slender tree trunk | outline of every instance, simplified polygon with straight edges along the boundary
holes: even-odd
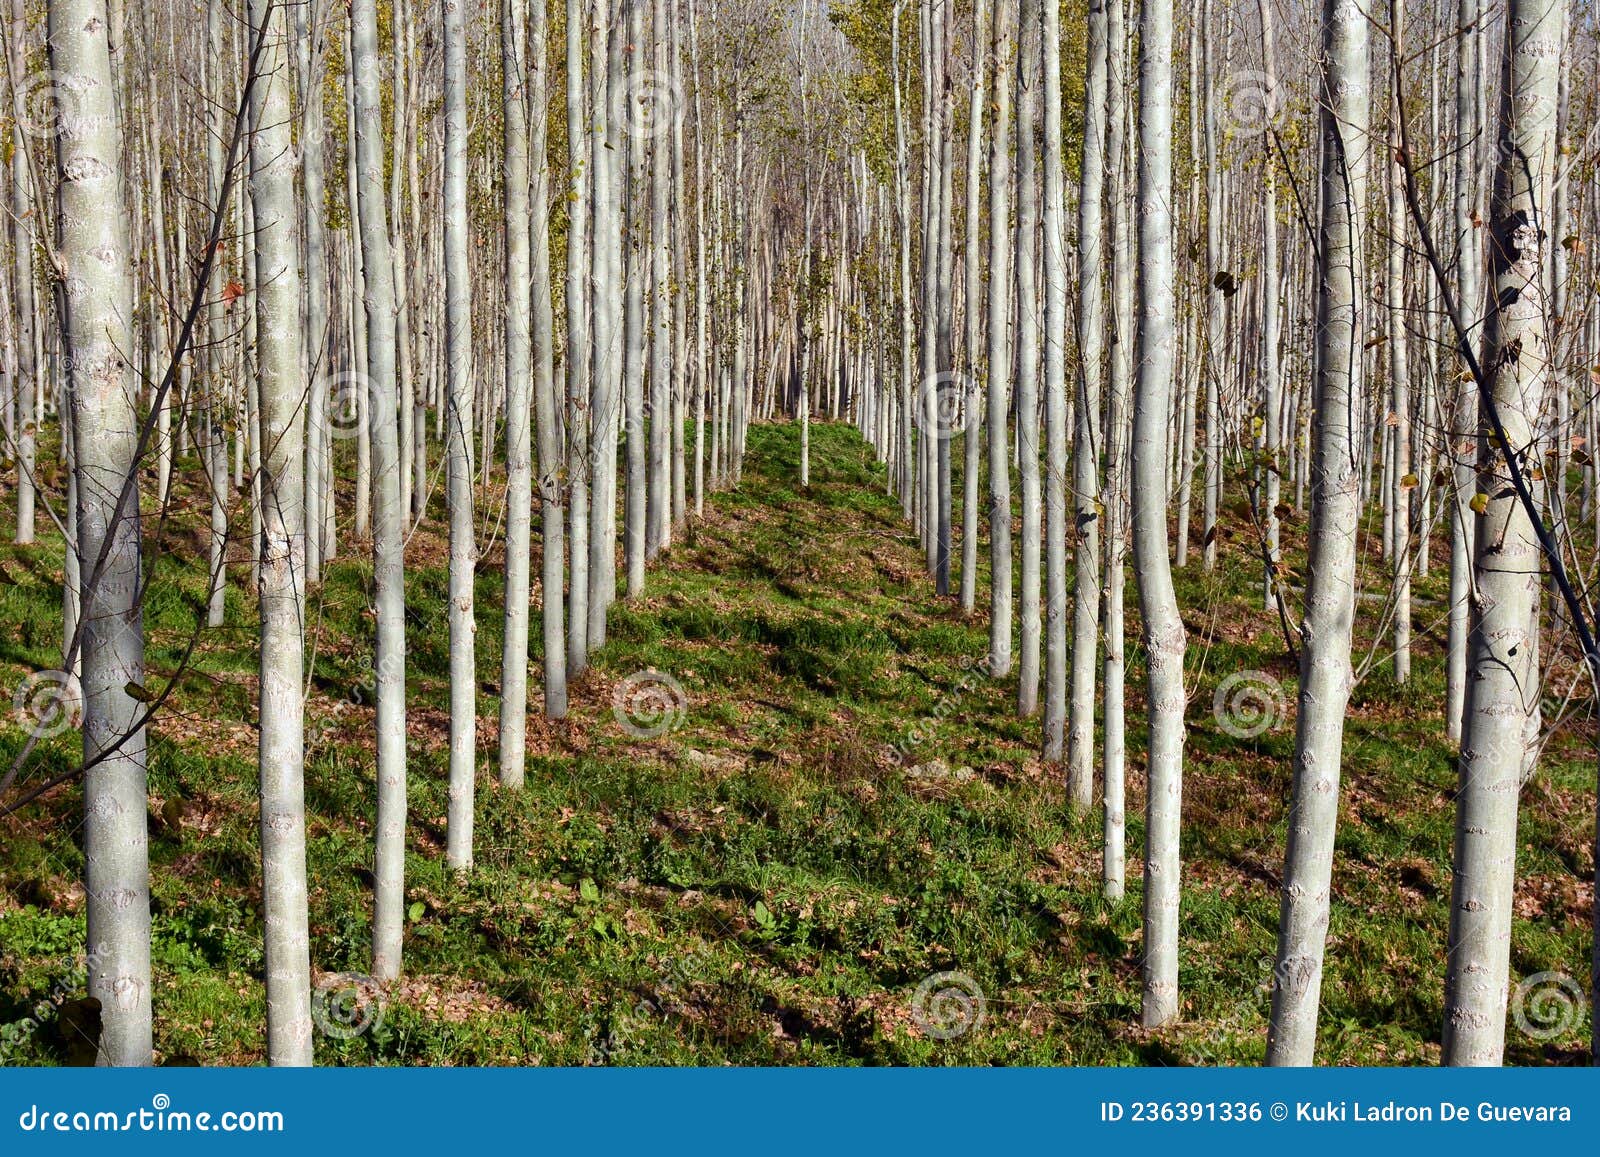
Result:
[[[735,160],[733,178],[734,254],[733,347],[730,416],[730,435],[728,449],[731,483],[736,489],[742,478],[743,460],[746,438],[748,396],[747,353],[747,301],[749,274],[749,244],[745,193],[746,179],[746,138],[744,96],[741,78],[734,81],[733,111]]]
[[[689,31],[695,131],[696,343],[695,381],[695,430],[693,504],[696,520],[704,516],[707,393],[713,384],[710,339],[710,312],[706,200],[705,137],[708,130],[703,111],[698,15],[695,0],[689,0]]]
[[[447,423],[450,527],[449,577],[450,703],[449,806],[446,856],[451,867],[461,871],[471,867],[473,847],[476,715],[475,649],[472,403],[473,395],[471,296],[466,195],[468,162],[467,83],[465,14],[460,0],[441,0],[444,55],[444,227],[449,419]],[[526,157],[524,152],[519,179],[526,181]]]
[[[1458,380],[1447,433],[1454,476],[1454,500],[1447,508],[1451,528],[1449,606],[1446,664],[1445,723],[1448,738],[1460,740],[1466,692],[1470,592],[1475,516],[1469,506],[1477,485],[1474,466],[1475,441],[1470,432],[1476,404],[1476,383]],[[1478,91],[1482,77],[1477,50],[1481,40],[1479,0],[1459,0],[1457,49],[1455,230],[1459,307],[1471,329],[1479,316],[1481,248],[1476,225],[1478,189]]]
[[[377,770],[378,797],[377,810],[373,976],[380,981],[396,979],[400,974],[404,919],[404,866],[407,786],[406,771],[403,515],[400,505],[395,355],[395,293],[383,183],[384,168],[380,69],[361,70],[355,89],[355,142],[360,246],[365,258],[365,307],[375,501],[373,524],[374,578],[377,613],[376,680]],[[378,58],[376,0],[351,0],[351,51],[359,60]]]
[[[626,471],[624,538],[628,596],[642,594],[649,551],[649,487],[653,479],[648,452],[652,437],[646,430],[645,399],[646,349],[645,290],[651,267],[645,216],[649,208],[646,172],[646,134],[624,123],[625,139],[619,163],[625,168],[620,181],[618,231],[624,243],[622,357],[625,407]],[[643,59],[644,13],[651,0],[624,0],[626,41],[630,48],[623,73],[625,90],[631,94],[635,77],[649,79]],[[613,108],[609,118],[644,116],[642,109]]]
[[[898,437],[899,483],[903,517],[909,521],[915,516],[915,482],[917,475],[914,447],[914,409],[920,402],[920,392],[915,392],[914,382],[911,255],[912,229],[908,153],[900,61],[900,19],[906,0],[899,0],[894,7],[891,24],[891,57],[894,80],[895,171],[899,273],[900,399]]]
[[[1325,945],[1338,808],[1344,719],[1353,681],[1351,655],[1360,500],[1360,442],[1353,422],[1362,398],[1362,350],[1358,266],[1362,253],[1368,112],[1368,16],[1342,0],[1324,0],[1322,30],[1323,69],[1319,87],[1321,212],[1317,241],[1316,366],[1312,488],[1294,772],[1267,1060],[1270,1065],[1307,1065],[1313,1061]]]
[[[1016,86],[1015,33],[1018,0],[996,0],[993,43],[995,86],[995,121],[990,143],[990,236],[988,303],[988,414],[989,523],[991,559],[989,675],[999,679],[1010,673],[1012,652],[1012,578],[1010,454],[1008,435],[1012,357],[1010,335],[1013,287],[1009,261],[1012,249],[1012,232],[1010,228],[1010,140],[1013,94]]]
[[[670,100],[662,100],[650,111],[649,140],[651,148],[649,186],[650,233],[649,319],[650,379],[649,483],[647,497],[646,560],[655,558],[670,540],[672,509],[671,467],[673,406],[672,385],[674,372],[670,250],[671,134],[676,111]],[[670,86],[666,8],[668,0],[651,0],[650,58],[655,84]]]
[[[1517,847],[1518,798],[1529,756],[1528,721],[1537,710],[1540,687],[1537,638],[1541,558],[1537,530],[1514,492],[1505,452],[1542,463],[1538,429],[1552,358],[1546,308],[1545,269],[1555,165],[1561,22],[1555,0],[1510,0],[1505,21],[1499,135],[1489,226],[1489,301],[1480,365],[1490,377],[1480,403],[1479,488],[1473,580],[1476,589],[1458,786],[1442,1060],[1447,1065],[1499,1065],[1503,1055]]]
[[[209,585],[207,626],[220,627],[225,621],[226,555],[228,532],[227,498],[229,494],[224,395],[227,343],[225,307],[219,294],[207,304],[206,391],[207,401],[205,459],[210,500]],[[207,47],[206,91],[208,182],[208,203],[216,205],[224,178],[224,89],[219,75],[225,62],[223,43],[223,0],[208,0],[206,17]],[[226,281],[226,259],[218,260]]]
[[[1103,145],[1106,124],[1107,52],[1108,27],[1105,0],[1090,0],[1085,93],[1085,122],[1078,234],[1080,297],[1078,315],[1079,371],[1073,453],[1074,544],[1073,629],[1067,775],[1068,804],[1078,815],[1088,811],[1093,801],[1095,679],[1100,610],[1099,420],[1105,339],[1103,276],[1105,257],[1103,230],[1106,161]],[[1065,648],[1065,573],[1050,585],[1051,649]],[[1063,412],[1059,467],[1054,447],[1051,454],[1052,489],[1064,483],[1066,430]],[[1050,550],[1063,549],[1068,532],[1063,496],[1056,493],[1059,541],[1051,530]],[[1063,252],[1059,268],[1062,342],[1065,336],[1065,270]],[[1047,147],[1054,147],[1055,136],[1047,136]],[[1060,156],[1054,161],[1059,183]],[[1047,81],[1047,108],[1051,104]]]
[[[567,482],[570,494],[570,559],[567,652],[567,674],[578,675],[588,666],[588,624],[591,434],[589,305],[591,298],[591,249],[588,238],[593,178],[589,160],[590,142],[587,130],[584,76],[584,0],[566,0],[566,86],[569,194],[567,261],[565,279],[568,466]]]
[[[1201,20],[1201,32],[1204,96],[1204,142],[1206,205],[1206,243],[1205,332],[1201,363],[1204,367],[1205,419],[1202,561],[1205,570],[1211,571],[1216,565],[1222,448],[1221,378],[1223,373],[1226,296],[1214,280],[1222,271],[1222,235],[1225,206],[1221,169],[1217,158],[1218,112],[1216,105],[1216,78],[1212,56],[1213,29],[1211,0],[1205,0]]]
[[[986,60],[990,36],[990,0],[975,0],[973,13],[972,82],[969,111],[964,250],[965,309],[963,427],[963,455],[962,550],[960,604],[963,613],[971,614],[976,605],[980,474],[981,470],[982,397],[977,378],[982,337],[983,281],[980,261],[982,138]]]
[[[322,53],[320,46],[323,24],[312,4],[296,8],[299,58],[302,81],[302,112],[300,129],[303,189],[303,215],[307,376],[306,458],[304,476],[304,510],[307,584],[321,583],[323,507],[326,500],[322,489],[323,462],[331,447],[327,419],[329,367],[326,246],[324,223],[324,187]]]
[[[36,401],[37,382],[33,245],[32,178],[28,157],[29,144],[19,110],[14,130],[10,167],[10,220],[14,311],[17,324],[14,380],[16,415],[14,427],[17,461],[17,520],[14,540],[19,544],[31,544],[35,539]],[[26,73],[27,22],[25,0],[12,0],[7,45],[14,84],[23,84]]]
[[[1264,434],[1267,459],[1264,471],[1264,500],[1261,515],[1264,524],[1268,561],[1264,583],[1264,601],[1269,611],[1274,605],[1280,557],[1280,529],[1281,475],[1285,465],[1282,452],[1282,406],[1279,357],[1280,337],[1279,325],[1280,277],[1278,246],[1277,197],[1278,163],[1274,148],[1275,134],[1270,123],[1264,136],[1262,225],[1263,229],[1262,266],[1261,372],[1264,407]],[[1262,30],[1265,98],[1269,117],[1279,108],[1273,0],[1257,0]]]
[[[1175,597],[1167,551],[1166,439],[1175,366],[1175,280],[1171,210],[1172,62],[1172,0],[1144,0],[1140,14],[1139,197],[1138,236],[1140,284],[1138,376],[1135,390],[1132,444],[1133,546],[1147,664],[1149,738],[1144,897],[1143,1025],[1158,1028],[1178,1014],[1178,926],[1180,895],[1180,828],[1185,696],[1184,679],[1185,631]]]
[[[1411,561],[1412,555],[1410,507],[1411,492],[1417,484],[1411,473],[1410,377],[1406,313],[1407,215],[1403,190],[1404,175],[1399,169],[1403,136],[1397,120],[1403,113],[1398,88],[1391,84],[1390,162],[1388,188],[1388,219],[1390,235],[1386,244],[1386,273],[1385,284],[1388,339],[1390,402],[1392,446],[1388,498],[1392,511],[1392,558],[1394,570],[1394,607],[1393,630],[1395,679],[1402,684],[1409,679],[1411,667]],[[1397,39],[1401,38],[1401,6],[1390,5],[1397,22],[1390,32]]]
[[[501,21],[506,289],[504,325],[506,422],[505,584],[499,731],[499,773],[502,783],[520,787],[525,775],[532,517],[532,294],[525,289],[531,282],[529,141],[524,6],[516,0],[501,0]]]
[[[1040,552],[1039,383],[1041,320],[1038,309],[1036,247],[1040,205],[1037,129],[1039,96],[1042,0],[1021,0],[1017,130],[1018,198],[1016,262],[1017,276],[1018,359],[1017,370],[1017,447],[1021,493],[1020,625],[1017,705],[1019,716],[1032,716],[1038,709],[1040,641]]]
[[[101,1003],[100,1063],[127,1066],[152,1064],[152,991],[147,833],[147,768],[143,708],[129,691],[144,679],[140,519],[135,458],[139,425],[130,362],[133,291],[131,255],[124,214],[119,123],[104,0],[51,0],[48,8],[50,57],[59,112],[76,130],[57,134],[57,246],[61,277],[73,290],[62,296],[61,326],[72,431],[78,557],[91,568],[74,629],[83,705],[85,858],[89,995]]]
[[[562,405],[555,377],[555,329],[550,244],[548,130],[549,79],[547,75],[549,19],[546,3],[530,5],[528,77],[529,96],[531,189],[530,197],[532,386],[536,422],[541,516],[541,613],[543,636],[544,710],[548,718],[563,718],[567,711],[566,658],[563,586],[564,566],[562,484],[563,450],[561,424]]]
[[[1132,375],[1134,258],[1132,228],[1127,191],[1129,108],[1127,97],[1127,41],[1124,29],[1124,0],[1108,0],[1108,134],[1106,191],[1109,204],[1112,301],[1104,504],[1106,528],[1104,622],[1103,893],[1108,900],[1120,901],[1124,894],[1125,854],[1125,621],[1128,440],[1129,386]]]
[[[303,452],[305,366],[301,344],[295,166],[290,130],[288,9],[273,0],[250,0],[251,31],[261,44],[261,75],[251,90],[251,186],[255,227],[258,398],[263,459],[260,483],[262,522],[259,577],[260,657],[259,747],[268,1059],[274,1065],[310,1065],[313,1057],[305,837],[302,588],[305,548]]]
[[[605,645],[608,608],[615,593],[616,500],[619,405],[623,403],[625,333],[622,310],[626,287],[622,247],[626,240],[623,213],[625,144],[616,124],[618,110],[609,96],[612,83],[627,87],[619,52],[613,52],[611,43],[626,40],[627,28],[612,28],[622,18],[619,6],[636,0],[596,0],[590,32],[590,162],[593,182],[592,213],[592,303],[591,396],[594,489],[590,508],[587,647],[592,651]],[[626,557],[632,574],[631,551]]]
[[[686,462],[686,424],[688,409],[688,348],[687,237],[684,219],[686,200],[686,171],[683,115],[677,104],[684,90],[680,4],[666,3],[666,12],[670,83],[675,103],[668,108],[671,116],[670,144],[671,189],[670,193],[672,366],[670,375],[671,443],[671,513],[667,536],[668,542],[685,525],[687,508]]]

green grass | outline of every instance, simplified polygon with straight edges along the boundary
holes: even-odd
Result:
[[[496,542],[479,574],[480,765],[477,869],[463,881],[443,865],[448,649],[440,527],[424,526],[407,552],[410,802],[405,979],[386,994],[382,1022],[348,1041],[318,1033],[318,1063],[495,1064],[1253,1064],[1263,1057],[1292,756],[1294,677],[1275,618],[1263,612],[1242,507],[1233,509],[1216,572],[1180,571],[1179,596],[1190,631],[1180,1022],[1156,1033],[1138,1028],[1144,681],[1129,585],[1129,897],[1113,907],[1099,897],[1099,815],[1068,823],[1060,770],[1037,761],[1038,721],[1015,719],[1013,681],[989,682],[973,667],[987,649],[987,622],[933,597],[916,544],[867,449],[847,426],[813,426],[811,490],[796,488],[797,429],[754,427],[744,486],[709,501],[706,519],[653,567],[644,596],[614,608],[608,644],[574,688],[568,721],[530,719],[528,786],[511,792],[493,782],[501,568]],[[1455,769],[1437,717],[1443,689],[1436,606],[1420,608],[1415,680],[1399,689],[1381,661],[1357,688],[1346,733],[1344,789],[1319,1058],[1338,1063],[1435,1063],[1441,1016]],[[264,1029],[252,719],[255,681],[250,600],[231,592],[228,628],[202,634],[196,660],[151,738],[150,810],[157,1050],[163,1063],[259,1063]],[[307,779],[313,966],[320,976],[369,967],[371,829],[375,806],[367,659],[374,630],[363,544],[347,542],[311,605],[318,624]],[[6,1063],[58,1063],[66,1056],[53,1026],[18,1026],[37,1002],[79,994],[73,959],[83,951],[79,793],[70,784],[0,825],[0,1026]],[[1524,798],[1512,972],[1587,975],[1592,768],[1581,734],[1560,732]],[[0,691],[60,661],[59,543],[51,532],[39,547],[2,549]],[[164,686],[188,644],[204,582],[194,508],[173,516],[147,599],[151,688]],[[635,671],[670,673],[688,701],[673,730],[638,741],[614,717],[612,689]],[[985,996],[983,1023],[951,1040],[929,1035],[912,1015],[918,985],[939,972],[962,972]],[[1217,684],[1237,671],[1264,671],[1280,683],[1274,726],[1247,740],[1224,734],[1212,716]],[[1581,1060],[1581,1025],[1549,1042],[1508,1031],[1508,1060],[1530,1064]],[[76,732],[40,745],[25,773],[32,783],[73,766]],[[908,777],[905,768],[937,758],[974,774],[961,780]],[[0,756],[8,767],[24,738],[16,722],[0,729]],[[1443,566],[1417,585],[1419,598],[1442,599]],[[1289,523],[1285,545],[1297,569],[1304,523]],[[988,599],[985,541],[978,604]]]

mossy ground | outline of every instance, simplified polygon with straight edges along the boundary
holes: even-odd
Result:
[[[1129,586],[1128,897],[1115,906],[1100,898],[1100,815],[1068,819],[1060,770],[1037,760],[1038,722],[1014,717],[1014,682],[982,677],[988,622],[932,595],[918,549],[867,448],[847,426],[814,425],[810,490],[797,488],[798,430],[788,425],[753,428],[744,485],[709,499],[705,517],[653,567],[642,598],[616,604],[608,639],[559,724],[531,716],[527,786],[515,792],[495,783],[501,561],[496,541],[478,575],[479,797],[476,870],[459,880],[444,865],[448,644],[440,503],[408,549],[410,796],[406,978],[387,993],[382,1022],[349,1041],[318,1034],[317,1062],[330,1064],[1256,1064],[1263,1056],[1293,743],[1294,670],[1274,616],[1264,613],[1242,500],[1232,511],[1215,572],[1193,564],[1177,576],[1189,637],[1180,1021],[1155,1033],[1138,1028],[1144,719],[1136,602]],[[1326,1063],[1436,1063],[1441,1020],[1455,767],[1441,724],[1443,565],[1420,582],[1415,678],[1399,688],[1381,656],[1357,687],[1348,723],[1319,1056]],[[157,1057],[165,1063],[260,1063],[264,1017],[255,791],[253,607],[234,587],[227,628],[206,632],[150,740],[150,815]],[[367,661],[374,629],[364,543],[348,542],[310,603],[316,645],[307,782],[313,966],[319,976],[368,968],[374,777]],[[0,1021],[5,1063],[58,1063],[67,1056],[52,1025],[21,1025],[37,1002],[77,994],[83,939],[79,790],[69,784],[0,824]],[[1512,972],[1588,976],[1594,757],[1581,717],[1561,727],[1523,798]],[[51,528],[37,547],[0,549],[0,690],[60,663],[60,538]],[[151,690],[159,690],[179,667],[205,587],[199,509],[186,505],[149,534],[160,549],[146,609]],[[660,737],[637,740],[613,716],[615,685],[643,669],[669,674],[685,691],[687,708]],[[929,1035],[911,1014],[919,984],[939,972],[962,972],[984,993],[983,1022],[951,1040]],[[1249,739],[1227,734],[1213,716],[1218,683],[1240,671],[1264,671],[1282,687],[1272,725]],[[1586,1016],[1550,1041],[1509,1030],[1508,1061],[1540,1064],[1582,1060]],[[74,766],[76,731],[36,750],[24,776],[33,783]],[[5,767],[22,748],[22,724],[8,719],[0,734]],[[937,759],[971,778],[907,776],[906,768]],[[1381,627],[1375,606],[1361,621],[1360,659]],[[1291,518],[1285,544],[1296,567],[1305,525]],[[1367,564],[1366,589],[1383,590],[1380,564]]]

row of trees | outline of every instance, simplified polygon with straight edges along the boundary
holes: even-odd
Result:
[[[1592,142],[1574,140],[1573,59],[1592,69],[1595,44],[1558,2],[1420,9],[1329,0],[1282,69],[1275,4],[1201,5],[1188,20],[1187,102],[1177,101],[1172,5],[1091,0],[1084,16],[1081,138],[1063,136],[1061,12],[1032,0],[973,4],[964,38],[951,5],[921,7],[921,213],[908,209],[908,153],[898,61],[893,68],[894,178],[904,222],[920,220],[921,329],[909,308],[914,228],[901,229],[901,377],[869,379],[864,423],[926,544],[929,575],[941,595],[951,589],[951,435],[966,439],[961,600],[970,609],[977,585],[979,456],[989,478],[991,675],[1011,673],[1014,606],[1020,613],[1017,712],[1041,715],[1042,757],[1063,762],[1068,803],[1081,814],[1094,800],[1096,681],[1102,680],[1104,889],[1123,895],[1125,763],[1124,568],[1130,545],[1139,598],[1147,715],[1143,1023],[1156,1028],[1177,1016],[1185,635],[1170,568],[1189,564],[1192,508],[1199,507],[1201,565],[1216,567],[1226,487],[1243,488],[1267,610],[1278,618],[1301,675],[1268,1063],[1311,1063],[1328,925],[1345,716],[1355,679],[1356,613],[1369,508],[1378,504],[1381,630],[1360,670],[1384,663],[1401,684],[1412,672],[1412,575],[1427,572],[1434,533],[1449,536],[1446,732],[1461,744],[1444,1043],[1447,1064],[1499,1063],[1504,1048],[1518,797],[1544,743],[1540,704],[1548,681],[1594,663],[1589,599],[1573,590],[1580,528],[1596,511],[1590,379],[1597,314],[1586,282]],[[964,265],[951,260],[959,132],[951,73],[960,59],[968,92]],[[1308,499],[1303,587],[1284,559],[1283,526]],[[1069,236],[1062,168],[1078,144],[1077,236]],[[1021,483],[1020,558],[1010,539],[1013,470]],[[965,327],[951,324],[956,282],[965,281]],[[987,302],[976,253],[988,225]],[[979,210],[986,132],[990,213]]]
[[[1302,665],[1270,1060],[1313,1059],[1359,584],[1377,584],[1384,636],[1358,666],[1411,670],[1410,581],[1447,536],[1451,571],[1446,728],[1462,742],[1445,1059],[1495,1064],[1503,1047],[1518,789],[1540,749],[1542,681],[1590,653],[1590,605],[1573,588],[1579,525],[1599,520],[1587,371],[1597,347],[1586,240],[1597,210],[1567,61],[1594,72],[1594,37],[1555,0],[1382,9],[1345,0],[1287,18],[1269,1],[1208,0],[1176,18],[1170,0],[984,0],[772,5],[759,0],[505,0],[490,14],[452,0],[228,5],[49,0],[41,14],[11,0],[5,420],[16,468],[17,539],[31,542],[39,500],[66,539],[64,671],[81,691],[89,931],[109,1062],[148,1064],[152,1031],[144,728],[175,685],[145,687],[141,611],[151,550],[140,536],[147,496],[163,516],[196,494],[208,514],[208,625],[228,620],[227,586],[248,568],[260,620],[261,810],[270,1060],[299,1065],[312,1059],[304,795],[308,599],[348,540],[371,552],[376,623],[373,976],[400,975],[406,838],[405,545],[441,487],[449,531],[450,731],[447,862],[470,871],[478,751],[475,568],[503,525],[506,563],[497,773],[508,787],[523,782],[533,657],[545,715],[566,714],[569,683],[605,643],[608,610],[703,510],[707,490],[738,484],[749,423],[787,416],[802,423],[799,483],[808,484],[811,416],[856,422],[920,537],[934,591],[976,614],[988,573],[989,676],[1010,680],[1079,816],[1102,799],[1105,894],[1125,892],[1126,570],[1135,577],[1145,675],[1144,1024],[1177,1016],[1186,637],[1172,567],[1217,567],[1230,493],[1243,495],[1266,608]],[[67,484],[60,514],[39,482],[40,430],[53,420]],[[25,778],[29,747],[0,783],[11,811],[63,781]],[[1374,502],[1382,525],[1361,563]],[[1543,598],[1542,558],[1562,598]]]
[[[225,622],[229,578],[247,563],[260,619],[261,825],[270,1061],[303,1065],[313,1058],[304,838],[306,602],[347,535],[370,543],[377,628],[374,661],[377,799],[372,974],[383,981],[400,975],[406,834],[405,545],[442,477],[449,522],[451,682],[449,864],[470,869],[477,760],[474,575],[490,525],[478,504],[493,464],[503,461],[507,593],[498,772],[513,787],[525,774],[534,493],[538,491],[544,713],[566,714],[566,683],[603,643],[621,553],[628,595],[711,489],[737,480],[751,408],[762,403],[746,369],[773,338],[747,325],[747,180],[749,56],[776,19],[763,9],[636,2],[548,8],[507,1],[497,27],[456,4],[333,4],[206,0],[198,23],[184,5],[49,4],[40,15],[16,0],[6,28],[12,99],[5,429],[17,462],[18,541],[33,540],[40,425],[56,419],[70,489],[59,522],[68,542],[63,672],[54,711],[82,712],[89,940],[99,945],[89,993],[103,1004],[102,1058],[116,1064],[149,1064],[151,1033],[145,727],[178,682],[145,689],[141,611],[152,558],[140,534],[150,479],[161,519],[181,516],[179,481],[191,477],[210,510],[208,627]],[[71,776],[30,783],[24,754],[4,777],[12,811]],[[565,92],[551,85],[551,39],[565,37]],[[499,126],[498,148],[475,136],[480,117]],[[492,65],[495,87],[474,80],[471,60]],[[553,242],[565,258],[563,286],[552,263]]]

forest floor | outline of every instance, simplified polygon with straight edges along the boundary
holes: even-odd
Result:
[[[508,791],[494,781],[502,574],[498,541],[480,566],[477,867],[457,880],[443,862],[449,657],[440,499],[408,549],[410,800],[405,976],[346,1030],[317,1034],[319,1064],[1257,1064],[1264,1054],[1292,759],[1295,669],[1274,616],[1261,610],[1260,575],[1242,505],[1231,511],[1217,569],[1177,573],[1189,638],[1180,1021],[1158,1032],[1139,1029],[1144,714],[1134,586],[1129,582],[1128,898],[1113,906],[1100,897],[1100,812],[1069,820],[1060,769],[1038,761],[1038,721],[1015,718],[1014,683],[982,676],[988,622],[932,595],[919,550],[868,449],[848,426],[814,425],[810,489],[797,488],[798,428],[755,427],[742,488],[709,497],[705,517],[653,567],[643,597],[615,605],[609,636],[559,724],[531,715],[527,787]],[[1437,1063],[1441,1017],[1456,769],[1441,727],[1443,564],[1419,584],[1417,673],[1401,688],[1380,656],[1357,686],[1349,715],[1319,1056],[1324,1063]],[[264,1022],[255,769],[253,611],[235,586],[226,629],[206,632],[150,738],[150,814],[157,1059],[168,1064],[259,1064]],[[370,714],[371,565],[349,540],[310,604],[317,641],[307,776],[312,965],[331,990],[369,965],[374,777]],[[82,993],[81,794],[69,784],[0,825],[0,1062],[49,1064],[71,1059],[55,1027],[23,1024],[35,1005]],[[1593,869],[1593,759],[1580,720],[1561,727],[1523,798],[1512,975],[1567,974],[1586,990]],[[60,663],[60,538],[49,529],[41,546],[0,550],[0,690]],[[161,548],[146,605],[151,691],[178,671],[204,591],[201,513],[192,497],[148,537]],[[1586,1016],[1558,1031],[1507,1031],[1510,1063],[1582,1063]],[[648,689],[668,689],[662,734],[640,739],[614,707],[614,693],[640,671]],[[1268,710],[1224,729],[1215,706],[1219,686],[1243,672]],[[74,766],[77,731],[41,743],[25,774],[32,783]],[[8,767],[26,738],[18,719],[0,725],[0,757]],[[1300,570],[1303,517],[1284,531],[1291,566]],[[1361,659],[1381,624],[1363,613]],[[1365,586],[1384,588],[1370,559]]]

